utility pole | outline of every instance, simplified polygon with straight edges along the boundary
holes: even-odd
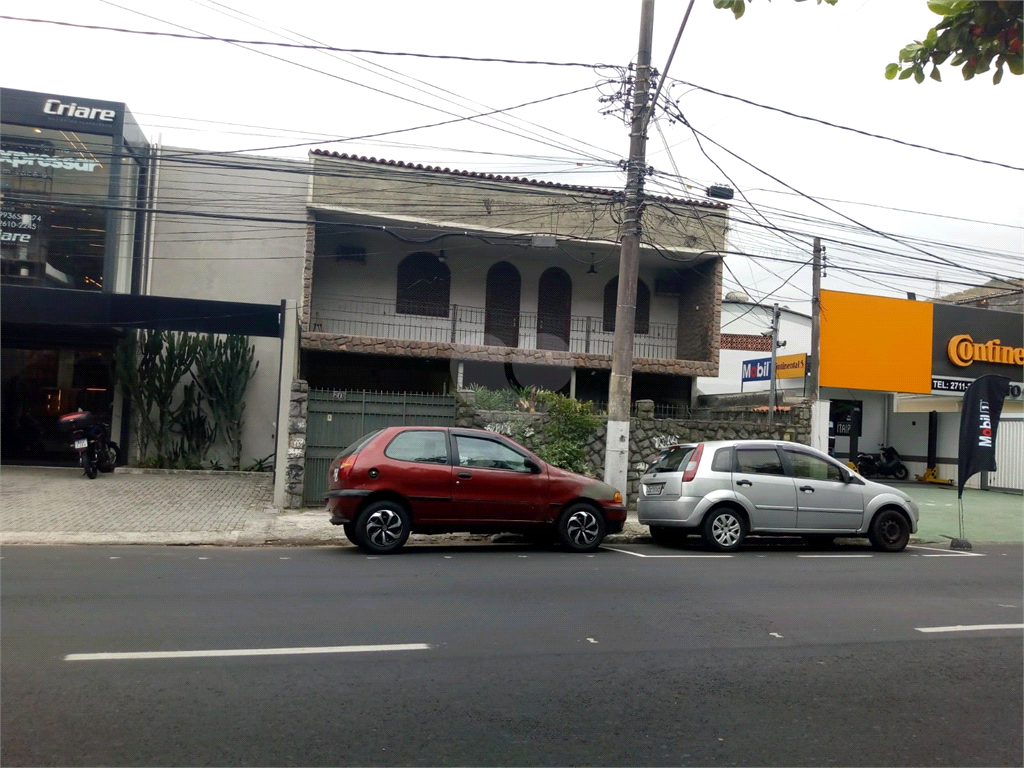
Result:
[[[777,349],[786,344],[786,342],[779,342],[778,338],[780,314],[779,303],[774,303],[772,314],[771,343],[772,348],[769,399],[769,423],[773,422],[775,417],[777,388],[777,377],[776,373]]]
[[[821,242],[819,237],[815,237],[813,241],[812,301],[811,314],[811,357],[808,367],[808,376],[810,383],[807,397],[812,403],[816,403],[819,399],[820,351],[820,303],[822,256]]]
[[[633,95],[630,143],[618,280],[617,299],[608,405],[608,417],[604,481],[628,496],[627,476],[628,472],[633,350],[645,164],[646,134],[654,12],[654,0],[642,0],[640,32]]]

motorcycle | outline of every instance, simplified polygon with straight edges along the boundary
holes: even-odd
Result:
[[[902,462],[896,449],[891,446],[881,446],[881,454],[858,453],[856,461],[858,472],[865,477],[892,477],[899,480],[905,480],[909,475],[909,470]]]
[[[72,430],[73,447],[78,451],[80,462],[86,476],[90,479],[96,479],[98,472],[110,473],[121,461],[121,452],[117,443],[109,440],[109,425],[94,419],[91,413],[86,410],[60,416],[60,421],[63,426]]]

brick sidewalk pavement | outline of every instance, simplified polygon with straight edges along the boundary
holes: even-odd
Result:
[[[137,473],[131,470],[99,475],[95,480],[88,480],[80,469],[6,466],[0,470],[0,540],[4,543],[55,542],[127,541],[156,534],[173,543],[234,543],[247,531],[255,536],[265,531],[272,520],[272,476],[268,473]]]

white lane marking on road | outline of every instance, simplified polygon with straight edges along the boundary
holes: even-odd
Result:
[[[452,556],[443,556],[445,560],[446,559],[452,559]]]
[[[779,638],[783,638],[784,637],[780,634],[775,632],[772,632],[768,634],[773,637]]]
[[[797,557],[804,558],[872,558],[873,554],[816,554],[812,555],[802,554]]]
[[[123,660],[250,656],[294,655],[379,652],[395,651],[428,650],[432,646],[424,643],[411,644],[367,645],[312,647],[233,649],[220,649],[185,651],[127,652],[70,654],[65,656],[64,661]]]
[[[664,555],[648,555],[627,550],[610,547],[601,547],[605,549],[644,558],[654,559],[661,558],[731,558],[733,555],[725,554],[686,554]]]
[[[207,557],[200,557],[197,559],[202,560],[208,560],[211,558]]]
[[[951,556],[958,557],[969,556],[986,556],[982,553],[944,550],[932,547],[928,547],[917,545],[908,545],[907,549],[917,549],[942,553],[939,555],[921,555],[924,557]]]
[[[108,558],[111,560],[113,560],[122,559],[118,556],[112,556]]]
[[[591,637],[586,638],[588,641],[593,644],[598,644],[598,641],[595,639]]]
[[[279,557],[280,560],[289,560],[292,558],[288,557]]]
[[[1008,608],[1013,608],[1017,607],[1016,605],[1006,604],[998,604],[999,607]]]
[[[1013,629],[1020,629],[1024,630],[1024,624],[990,624],[986,625],[960,625],[940,627],[918,627],[914,630],[924,633],[941,633],[990,630]]]

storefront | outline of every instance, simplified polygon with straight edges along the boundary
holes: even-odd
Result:
[[[25,315],[2,309],[2,460],[58,463],[75,459],[65,436],[57,428],[58,416],[81,408],[112,424],[116,440],[120,431],[120,409],[111,375],[112,353],[120,333],[111,327],[39,323],[27,318],[47,312],[62,293],[39,289],[59,289],[100,293],[139,293],[144,223],[139,200],[146,200],[148,145],[125,104],[0,88],[0,190],[2,205],[0,228],[0,284],[30,288],[34,307]]]
[[[895,447],[913,475],[924,475],[926,467],[934,467],[939,479],[956,480],[960,408],[964,393],[974,380],[988,374],[1004,375],[1012,381],[997,444],[997,455],[1007,456],[995,478],[977,477],[970,482],[977,486],[994,479],[993,486],[1021,489],[1021,451],[1017,444],[1024,445],[1024,425],[1021,421],[1024,386],[1024,317],[1018,313],[822,290],[821,301],[821,398],[830,400],[835,454],[844,459],[859,451],[878,453],[881,444]]]

